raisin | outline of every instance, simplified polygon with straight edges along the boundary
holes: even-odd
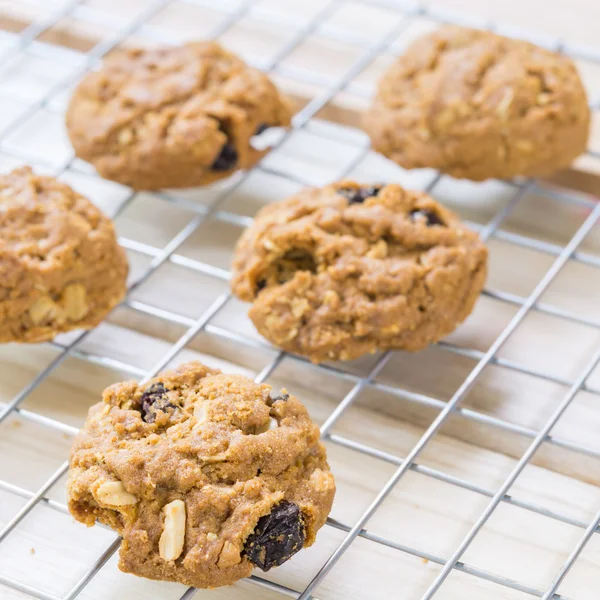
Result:
[[[289,394],[285,393],[274,397],[269,396],[267,403],[268,406],[272,406],[275,402],[280,401],[286,402],[289,398]]]
[[[162,382],[152,384],[142,395],[141,400],[141,409],[142,417],[145,422],[152,423],[156,420],[156,413],[159,411],[166,412],[169,408],[174,409],[177,407],[169,401],[167,395],[168,391]]]
[[[282,394],[273,398],[273,402],[282,401],[286,402],[289,398],[289,394],[285,393],[283,394]]]
[[[249,561],[266,572],[273,567],[281,565],[302,548],[305,540],[306,535],[304,521],[300,509],[296,504],[287,501],[283,501],[273,507],[271,513],[260,518],[253,533],[248,538],[245,544],[244,552]]]
[[[270,128],[270,126],[269,125],[265,123],[260,123],[262,124],[259,124],[254,134],[252,135],[256,136],[260,135]]]
[[[236,147],[231,141],[227,130],[226,125],[223,121],[218,121],[219,131],[227,136],[227,142],[223,145],[219,154],[211,166],[211,169],[215,171],[225,171],[233,168],[236,166],[239,156]]]
[[[230,142],[226,142],[222,148],[219,155],[211,166],[211,169],[215,171],[225,171],[234,168],[238,160],[238,153],[234,145]]]
[[[257,294],[264,289],[267,285],[267,281],[263,279],[256,281],[256,294]]]
[[[429,227],[436,225],[445,226],[444,222],[435,212],[425,209],[420,210],[416,209],[411,212],[410,215],[412,221],[420,221],[425,220],[426,225]]]
[[[379,185],[356,188],[341,188],[336,191],[340,194],[348,199],[349,204],[364,202],[367,198],[377,196],[381,190],[383,186]]]

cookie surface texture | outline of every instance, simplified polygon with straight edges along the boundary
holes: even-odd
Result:
[[[287,126],[290,121],[290,106],[266,75],[252,68],[214,42],[200,42],[172,48],[120,51],[110,56],[99,71],[88,75],[74,91],[67,113],[67,129],[77,156],[92,163],[103,177],[140,189],[181,188],[203,185],[228,176],[237,170],[250,167],[265,153],[252,147],[251,138],[270,127]]]
[[[88,329],[96,326],[125,295],[128,269],[125,252],[118,244],[112,222],[89,201],[66,185],[50,177],[36,176],[29,168],[25,167],[0,177],[0,342],[40,342],[52,339],[56,334],[74,329]]]
[[[284,201],[266,206],[258,213],[252,226],[244,232],[238,243],[233,264],[232,291],[241,299],[253,303],[249,315],[258,331],[272,343],[288,351],[304,355],[316,362],[332,359],[348,360],[383,349],[419,350],[450,333],[472,310],[486,278],[487,249],[476,234],[463,225],[459,218],[424,193],[407,191],[398,185],[361,185],[348,180],[317,189],[307,189]]]
[[[586,149],[590,123],[590,115],[585,90],[575,66],[570,59],[526,42],[498,36],[487,32],[449,26],[416,40],[381,79],[374,103],[364,118],[364,128],[371,137],[373,148],[406,168],[430,167],[459,178],[479,180],[520,176],[544,176],[567,166]]]
[[[91,408],[85,425],[75,440],[71,453],[68,489],[70,511],[77,520],[92,526],[97,518],[123,535],[119,566],[123,571],[153,579],[175,581],[202,588],[224,586],[249,575],[254,566],[267,570],[285,561],[302,548],[312,545],[331,508],[335,486],[317,430],[300,401],[284,390],[276,393],[268,384],[257,384],[245,376],[223,374],[194,361],[159,376],[142,386],[132,381],[113,385],[104,391],[103,401]]]

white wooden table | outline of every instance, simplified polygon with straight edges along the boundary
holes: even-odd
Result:
[[[0,37],[0,168],[3,172],[25,160],[41,171],[57,173],[113,216],[132,265],[131,282],[147,277],[108,321],[86,336],[56,368],[51,365],[76,335],[63,336],[53,345],[0,347],[0,411],[21,393],[24,399],[0,426],[0,528],[10,521],[67,457],[72,435],[104,387],[117,380],[139,377],[163,361],[170,349],[228,291],[227,276],[233,245],[243,226],[262,204],[282,198],[306,184],[318,185],[347,174],[363,181],[397,181],[421,190],[433,186],[432,194],[484,231],[492,223],[490,281],[472,317],[442,344],[417,354],[394,353],[373,382],[363,386],[331,428],[326,444],[339,489],[331,517],[351,528],[515,315],[593,210],[598,184],[596,156],[586,155],[570,170],[526,189],[517,203],[515,184],[494,181],[478,184],[437,178],[432,171],[407,172],[366,150],[367,139],[355,126],[381,72],[414,36],[436,25],[430,16],[389,9],[393,2],[342,2],[330,9],[320,0],[261,0],[233,20],[243,2],[172,2],[126,39],[130,43],[176,42],[205,36],[229,23],[221,37],[223,43],[263,69],[275,66],[274,79],[297,99],[301,127],[249,175],[211,188],[132,196],[128,189],[99,179],[83,162],[73,161],[62,123],[67,91],[47,95],[76,74],[100,42],[153,6],[142,0],[90,0],[27,43],[27,23],[53,22],[56,11],[70,9],[64,0],[40,0],[36,8],[28,2],[0,2],[0,26],[14,34]],[[461,401],[461,411],[450,416],[370,520],[366,530],[401,549],[359,537],[313,593],[320,599],[420,599],[443,568],[434,559],[449,559],[600,346],[600,228],[596,225],[580,246],[578,260],[569,259]],[[502,501],[460,560],[468,567],[453,570],[435,597],[445,600],[521,600],[543,594],[600,508],[600,369],[595,369],[559,421],[509,491],[514,502]],[[190,358],[255,377],[266,369],[268,382],[294,390],[320,424],[327,423],[339,403],[371,371],[380,357],[318,368],[290,356],[282,358],[255,333],[242,303],[230,299],[169,363],[174,364]],[[85,529],[64,512],[64,476],[33,509],[0,544],[0,576],[59,598],[66,597],[116,537],[108,529]],[[474,0],[442,0],[428,4],[432,10],[481,25],[489,18],[547,44],[562,36],[581,57],[592,49],[600,56],[597,26],[600,4],[587,0],[478,2]],[[179,599],[185,587],[146,581],[118,572],[114,555],[80,592],[83,599]],[[326,525],[316,545],[261,578],[301,592],[345,537],[344,531]],[[600,540],[594,534],[558,591],[573,600],[597,600],[600,596]],[[282,599],[281,590],[244,580],[230,588],[196,593],[195,599]],[[196,215],[204,215],[197,229],[157,269],[151,267],[169,243]],[[600,62],[577,59],[593,102],[600,100]],[[371,65],[369,48],[387,36],[391,44]],[[25,598],[25,594],[0,585],[0,599]],[[491,577],[516,579],[525,591],[487,580]],[[45,417],[64,424],[62,429],[40,422]],[[330,15],[318,23],[313,18],[324,9]],[[596,130],[590,149],[600,148]],[[32,380],[40,383],[24,395]]]

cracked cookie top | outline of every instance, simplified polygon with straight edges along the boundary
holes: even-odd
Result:
[[[365,116],[364,125],[375,149],[406,168],[432,167],[456,177],[478,180],[519,176],[541,176],[567,166],[586,149],[590,120],[586,93],[575,66],[570,59],[528,43],[495,35],[488,32],[447,26],[414,42],[382,78],[372,106]]]
[[[331,359],[347,360],[381,349],[396,348],[418,350],[450,333],[471,311],[486,277],[487,249],[477,235],[461,223],[459,218],[424,193],[407,191],[398,185],[362,185],[349,181],[343,181],[318,189],[308,189],[282,202],[266,206],[257,214],[254,224],[245,231],[238,243],[233,264],[232,291],[240,298],[253,303],[249,315],[259,332],[273,343],[286,350],[307,356],[315,362]]]
[[[254,565],[267,570],[282,563],[303,547],[312,545],[331,508],[335,487],[316,428],[303,405],[287,391],[274,392],[268,384],[257,384],[245,376],[223,374],[194,361],[164,373],[142,386],[132,381],[113,385],[104,392],[103,401],[91,408],[85,426],[78,435],[71,452],[69,483],[69,509],[76,519],[92,526],[96,519],[114,528],[123,537],[119,565],[122,570],[149,578],[176,581],[201,588],[226,585],[249,575]]]
[[[198,186],[228,176],[237,169],[248,168],[264,154],[252,147],[252,139],[270,127],[287,126],[290,121],[290,106],[266,75],[252,68],[214,42],[199,42],[177,47],[146,50],[136,49],[116,52],[107,59],[100,71],[88,75],[75,90],[67,112],[67,129],[77,155],[93,164],[102,176],[139,189],[151,189]]]
[[[112,222],[89,201],[65,184],[50,177],[35,175],[30,168],[24,167],[0,177],[0,342],[31,342],[52,339],[57,333],[71,329],[94,327],[123,298],[128,267],[124,251],[118,245]]]

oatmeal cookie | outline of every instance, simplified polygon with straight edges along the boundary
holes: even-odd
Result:
[[[268,128],[289,125],[291,113],[289,104],[265,74],[252,68],[214,42],[199,42],[177,47],[147,50],[137,49],[118,52],[108,57],[101,70],[86,77],[74,92],[67,113],[67,129],[77,156],[92,163],[103,177],[140,189],[177,188],[203,185],[231,175],[234,171],[252,166],[265,152],[253,148],[252,139]]]
[[[470,314],[486,278],[487,249],[476,234],[465,227],[456,216],[424,193],[407,191],[398,185],[363,186],[348,180],[317,189],[308,189],[282,202],[266,206],[258,214],[253,225],[245,231],[238,243],[233,264],[232,291],[243,300],[253,302],[249,315],[259,332],[278,347],[309,357],[314,363],[330,359],[350,360],[379,349],[419,350],[447,335]]]
[[[488,32],[449,26],[416,40],[382,78],[376,97],[364,120],[364,127],[371,138],[374,149],[406,168],[430,167],[459,178],[478,180],[519,176],[543,176],[568,166],[586,147],[590,124],[590,115],[585,90],[575,66],[570,59],[526,42],[502,37]]]
[[[125,295],[128,269],[125,253],[117,242],[112,222],[89,201],[66,185],[50,177],[35,176],[30,168],[25,167],[0,177],[0,342],[39,342],[52,339],[58,333],[80,328],[88,329],[97,325]]]
[[[90,526],[97,520],[115,529],[122,537],[119,566],[122,571],[153,579],[175,581],[201,588],[224,586],[249,575],[255,565],[264,570],[280,565],[303,547],[312,545],[330,510],[336,489],[317,430],[301,402],[285,390],[274,392],[268,384],[258,384],[244,376],[223,374],[194,361],[162,374],[142,386],[134,382],[117,383],[105,390],[102,402],[91,407],[86,424],[76,438],[71,453],[68,487],[69,509],[76,519]]]

